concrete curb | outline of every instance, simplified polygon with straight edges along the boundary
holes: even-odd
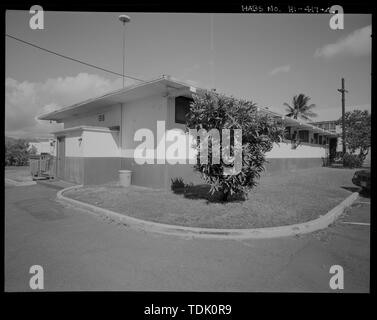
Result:
[[[5,182],[13,186],[19,186],[17,187],[24,186],[28,186],[35,185],[36,183],[35,181],[31,181],[21,182],[17,181],[7,178],[5,178]]]
[[[332,223],[344,212],[345,208],[351,205],[358,197],[358,192],[353,193],[326,214],[314,220],[303,223],[291,225],[275,227],[247,229],[222,229],[206,228],[188,227],[158,223],[135,218],[121,214],[73,199],[63,196],[64,192],[82,187],[82,185],[61,189],[57,194],[57,198],[70,204],[87,210],[100,216],[103,216],[130,227],[148,232],[198,238],[227,239],[259,239],[283,237],[309,233],[315,231],[327,228]]]

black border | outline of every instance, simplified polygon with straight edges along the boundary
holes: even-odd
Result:
[[[375,219],[372,213],[371,218],[371,237],[370,294],[268,293],[250,293],[168,292],[70,292],[66,293],[56,292],[20,293],[3,293],[2,298],[15,303],[12,316],[23,310],[30,316],[34,315],[38,316],[43,315],[52,301],[57,303],[56,313],[45,313],[51,317],[67,314],[72,317],[78,314],[73,308],[77,306],[84,308],[85,312],[106,310],[106,318],[110,317],[113,311],[120,312],[121,318],[129,318],[132,313],[136,315],[135,319],[146,318],[164,318],[160,316],[144,317],[143,312],[145,305],[156,304],[183,306],[189,304],[232,304],[232,315],[222,317],[228,319],[249,319],[272,316],[276,311],[276,315],[289,317],[297,315],[301,317],[316,316],[326,317],[333,315],[339,318],[344,310],[350,315],[354,312],[359,316],[364,314],[364,307],[370,304],[371,296],[375,295],[376,279],[372,271],[375,267]],[[373,3],[364,1],[354,1],[348,4],[343,1],[325,2],[304,2],[299,4],[293,1],[277,2],[255,1],[204,3],[188,1],[176,1],[172,3],[129,1],[124,0],[119,2],[114,1],[82,3],[53,2],[47,1],[23,2],[9,2],[1,4],[2,9],[1,22],[2,34],[5,34],[5,10],[29,10],[32,5],[37,4],[42,6],[45,11],[130,12],[202,12],[225,13],[242,13],[241,5],[275,5],[283,7],[288,5],[299,6],[318,6],[327,7],[331,4],[339,4],[343,6],[345,13],[357,13],[374,14]],[[1,244],[2,256],[4,260],[4,218],[1,219],[3,235]],[[208,319],[221,317],[185,316],[184,319]],[[5,139],[5,105],[3,110],[2,134]],[[1,52],[5,54],[5,36],[1,43]],[[1,64],[1,70],[5,76],[5,56]],[[375,116],[372,111],[372,133],[374,133]],[[374,162],[376,150],[372,147],[372,168]],[[372,185],[375,180],[375,171],[371,169],[372,175]],[[376,52],[375,41],[372,42],[372,53]],[[4,192],[2,192],[2,206],[5,210]],[[371,199],[371,213],[374,209],[374,200]],[[372,90],[372,106],[375,101],[375,95]],[[2,91],[5,102],[5,84]],[[375,67],[372,58],[372,75]],[[376,29],[372,23],[373,35]],[[4,271],[2,278],[4,289]],[[4,153],[4,143],[1,148]],[[372,88],[374,82],[372,76]]]

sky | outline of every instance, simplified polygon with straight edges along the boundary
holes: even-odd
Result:
[[[343,30],[332,30],[329,25],[330,15],[276,14],[149,13],[115,12],[44,12],[44,30],[33,30],[29,27],[30,11],[6,11],[6,33],[45,48],[122,74],[122,26],[118,19],[119,14],[128,14],[132,21],[126,25],[126,74],[145,80],[157,78],[164,74],[203,88],[216,88],[217,92],[252,101],[279,113],[285,114],[284,102],[291,103],[293,96],[302,93],[311,97],[310,102],[316,104],[317,121],[338,119],[341,115],[341,95],[337,90],[341,85],[341,78],[345,77],[346,95],[346,111],[356,109],[371,110],[371,14],[345,14]],[[44,137],[62,126],[35,119],[40,114],[54,110],[121,88],[123,80],[118,76],[67,60],[21,43],[6,37],[6,75],[5,132],[8,137]],[[134,84],[134,80],[126,80],[126,85]]]

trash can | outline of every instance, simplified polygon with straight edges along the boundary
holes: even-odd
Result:
[[[128,170],[119,170],[119,172],[120,182],[121,186],[126,187],[130,186],[131,182],[131,177],[132,171]]]

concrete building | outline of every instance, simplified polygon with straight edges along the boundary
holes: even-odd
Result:
[[[336,152],[339,153],[343,152],[342,151],[342,129],[341,125],[336,124],[337,122],[337,120],[328,120],[326,121],[310,122],[310,124],[311,124],[318,127],[336,134],[338,139],[337,142]]]
[[[193,165],[189,163],[190,157],[186,156],[186,163],[171,164],[172,160],[176,160],[173,155],[161,154],[157,146],[164,146],[166,150],[175,143],[168,138],[170,133],[179,132],[183,140],[190,141],[190,136],[184,133],[185,125],[185,117],[193,94],[206,91],[165,76],[158,79],[132,86],[52,112],[40,116],[39,119],[59,122],[64,124],[64,129],[54,132],[57,142],[57,178],[81,184],[101,184],[119,179],[118,170],[127,169],[132,170],[132,184],[157,188],[170,188],[171,178],[182,177],[186,183],[203,183],[198,173],[193,171]],[[336,146],[336,134],[302,121],[291,119],[265,109],[260,109],[260,112],[267,112],[286,124],[286,138],[265,155],[269,162],[266,168],[267,174],[281,171],[322,165],[322,158],[329,156],[329,150]],[[142,141],[137,131],[146,127],[153,137],[153,151],[149,156],[152,162],[139,164],[135,151]],[[162,135],[158,127],[163,121],[167,135]],[[300,139],[300,144],[296,147],[291,141]]]
[[[320,121],[312,122],[309,123],[317,127],[336,134],[338,140],[337,141],[336,150],[330,155],[331,159],[333,159],[341,155],[343,151],[342,136],[342,126],[337,124],[336,125],[337,120],[328,120],[324,121]]]

